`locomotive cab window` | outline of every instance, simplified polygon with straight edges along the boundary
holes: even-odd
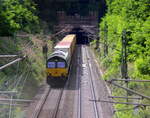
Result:
[[[47,67],[50,68],[55,68],[56,66],[55,62],[48,62]]]
[[[57,62],[57,68],[65,68],[66,65],[65,62]]]

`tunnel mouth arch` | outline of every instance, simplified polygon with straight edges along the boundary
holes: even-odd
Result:
[[[77,39],[76,37],[77,41],[77,44],[83,44],[87,45],[91,42],[90,41],[88,37],[88,33],[84,31],[81,27],[75,27],[77,28],[73,28],[71,32],[68,33],[71,34],[76,34]]]

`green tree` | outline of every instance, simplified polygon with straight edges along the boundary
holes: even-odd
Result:
[[[39,23],[38,18],[35,14],[36,10],[35,5],[29,0],[19,1],[21,0],[0,0],[0,35],[11,35],[17,31],[20,30],[24,30],[29,32],[32,28],[33,26],[38,24]]]

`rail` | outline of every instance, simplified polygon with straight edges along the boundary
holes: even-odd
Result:
[[[34,112],[31,117],[32,118],[38,118],[39,115],[41,111],[43,106],[44,106],[44,102],[45,103],[47,98],[49,94],[51,89],[49,87],[48,90],[45,91],[45,95],[44,93],[41,99],[41,101],[39,101],[38,105],[36,107]]]
[[[91,90],[93,98],[94,99],[96,99],[96,95],[93,81],[93,77],[91,68],[90,63],[90,62],[87,63],[90,74],[91,78],[90,76]],[[96,102],[94,100],[93,104],[95,113],[95,118],[99,118],[98,107]],[[90,57],[88,56],[88,52],[86,51],[88,51],[85,46],[85,54],[88,61],[90,61]]]

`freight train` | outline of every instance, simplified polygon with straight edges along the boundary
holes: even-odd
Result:
[[[76,35],[74,34],[70,34],[66,36],[54,47],[54,52],[48,57],[46,65],[47,71],[46,70],[47,74],[47,82],[50,86],[54,87],[53,86],[59,85],[63,83],[67,80],[69,73],[72,57],[76,46]]]

